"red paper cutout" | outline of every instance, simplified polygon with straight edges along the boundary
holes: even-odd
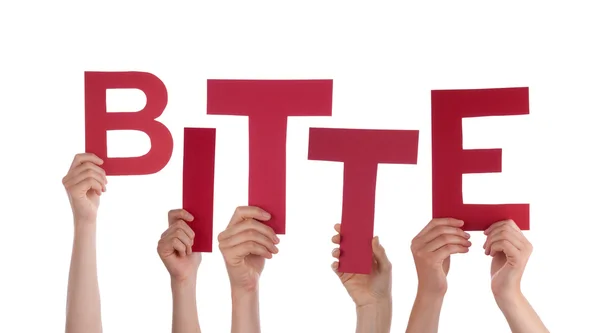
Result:
[[[342,272],[366,274],[371,273],[372,255],[372,242],[374,226],[375,199],[377,168],[379,163],[406,164],[417,164],[418,146],[418,138],[419,132],[415,130],[375,130],[320,128],[310,128],[309,141],[308,159],[313,160],[344,162],[344,177],[340,257],[338,271]]]
[[[213,226],[214,181],[215,159],[216,129],[212,128],[184,128],[183,178],[183,208],[195,217],[189,224],[195,234],[194,243],[192,247],[193,252],[212,252]]]
[[[171,157],[173,149],[173,139],[170,132],[166,126],[155,120],[163,113],[168,100],[166,87],[159,78],[150,73],[142,72],[85,72],[85,128],[86,152],[94,153],[104,160],[103,167],[108,175],[141,175],[157,173],[165,167]],[[108,130],[136,130],[144,132],[150,137],[151,147],[148,153],[139,157],[107,158],[107,134]],[[138,89],[145,93],[147,100],[146,106],[140,112],[107,112],[106,89],[125,89],[123,88]]]
[[[511,88],[464,90],[435,90],[431,92],[432,114],[432,152],[433,218],[451,217],[465,221],[463,229],[469,231],[483,231],[495,222],[506,219],[513,219],[522,230],[529,230],[529,204],[499,204],[495,205],[471,204],[463,204],[462,187],[462,175],[468,173],[488,173],[501,172],[502,166],[501,149],[486,149],[462,150],[462,119],[470,117],[522,115],[529,114],[529,105],[528,88]]]
[[[272,217],[267,223],[278,234],[285,234],[286,190],[286,142],[287,122],[288,116],[332,116],[332,80],[207,80],[207,114],[216,115],[227,115],[248,116],[249,130],[249,205],[260,207],[270,213]]]

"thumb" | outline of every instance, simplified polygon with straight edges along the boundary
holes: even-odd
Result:
[[[382,245],[380,244],[378,235],[374,237],[372,243],[373,253],[378,265],[380,271],[384,271],[391,270],[391,263],[388,258],[386,254],[386,252]]]

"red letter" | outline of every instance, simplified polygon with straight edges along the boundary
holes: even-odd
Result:
[[[143,72],[85,72],[85,122],[86,152],[94,153],[104,160],[103,167],[108,175],[143,175],[156,173],[166,166],[171,157],[173,149],[173,141],[170,131],[161,123],[155,120],[161,115],[167,104],[167,90],[161,80],[152,74]],[[107,134],[108,130],[135,130],[144,132],[150,137],[151,147],[148,153],[139,157],[115,158],[107,158]],[[125,89],[123,88],[138,89],[145,93],[147,100],[146,106],[140,112],[107,112],[106,99],[106,89]]]
[[[215,156],[216,130],[213,128],[184,128],[183,178],[183,208],[194,216],[194,220],[189,224],[195,234],[195,238],[192,248],[193,252],[212,252],[213,224],[214,173]]]
[[[273,228],[277,234],[285,234],[286,172],[286,145],[287,117],[292,116],[332,116],[332,80],[208,80],[207,89],[207,114],[218,115],[233,115],[248,116],[249,122],[249,204],[263,208],[271,214],[272,218],[266,224]]]
[[[340,258],[338,271],[342,272],[366,274],[371,273],[372,257],[372,243],[374,224],[374,216],[376,181],[378,163],[409,164],[416,164],[418,151],[418,130],[374,130],[319,128],[310,128],[308,159],[329,161],[344,162],[344,177]]]
[[[522,230],[529,230],[529,204],[506,204],[494,205],[464,204],[462,194],[462,180],[463,174],[474,173],[488,173],[501,172],[502,161],[501,149],[488,149],[462,150],[462,119],[469,117],[521,115],[529,114],[528,88],[504,88],[500,89],[454,90],[432,90],[432,174],[433,196],[432,201],[434,218],[450,217],[463,220],[465,224],[463,229],[477,231],[486,230],[492,223],[506,219],[513,219]]]

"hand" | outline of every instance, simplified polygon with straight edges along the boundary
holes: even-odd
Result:
[[[264,267],[265,259],[271,259],[273,254],[278,253],[278,248],[274,245],[280,242],[272,228],[259,221],[268,221],[271,215],[258,207],[238,207],[235,211],[226,230],[225,230],[218,235],[219,246],[225,261],[232,289],[237,289],[245,291],[255,291],[258,286],[258,281]]]
[[[520,295],[520,283],[525,267],[532,252],[533,248],[529,241],[525,237],[517,225],[511,220],[505,220],[494,224],[484,231],[487,238],[484,244],[485,254],[493,257],[491,267],[491,275],[492,279],[491,284],[492,291],[496,298],[506,296],[508,297]]]
[[[427,225],[423,229],[412,241],[411,247],[419,280],[419,291],[423,293],[437,295],[444,295],[447,289],[447,276],[450,266],[450,255],[457,253],[468,253],[471,242],[469,241],[470,235],[459,228],[465,225],[463,221],[450,218],[434,219]]]
[[[99,205],[99,198],[102,193],[106,191],[107,180],[105,171],[99,166],[104,163],[101,159],[93,154],[84,153],[76,155],[67,174],[62,180],[64,186],[67,192],[71,206],[75,222],[82,221],[80,222],[94,223],[96,219]]]
[[[192,253],[192,247],[194,240],[195,234],[187,223],[193,220],[193,216],[183,209],[178,209],[169,211],[168,216],[169,227],[162,235],[158,243],[157,250],[160,257],[170,274],[173,281],[178,282],[188,281],[190,279],[195,280],[201,260],[201,253]]]
[[[372,241],[373,256],[372,265],[372,270],[370,274],[362,274],[344,273],[338,272],[339,262],[335,261],[332,265],[332,268],[339,278],[358,308],[359,307],[378,304],[391,301],[392,277],[392,266],[386,255],[385,250],[381,245],[378,237],[374,237]],[[337,234],[332,237],[332,242],[339,245],[341,240],[341,224],[335,224],[334,228]],[[339,259],[341,253],[339,248],[335,248],[332,253],[333,258]]]

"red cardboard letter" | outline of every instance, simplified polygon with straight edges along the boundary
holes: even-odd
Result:
[[[189,224],[195,234],[194,243],[191,249],[195,252],[212,252],[213,224],[214,173],[216,134],[215,128],[184,128],[183,180],[183,208],[194,216],[194,220]]]
[[[332,80],[207,80],[207,114],[248,116],[249,122],[249,204],[263,208],[271,214],[272,218],[266,224],[273,228],[277,234],[285,234],[286,172],[286,145],[287,117],[292,116],[332,116]]]
[[[155,120],[161,115],[167,104],[167,90],[161,80],[152,74],[143,72],[85,72],[85,124],[86,152],[94,153],[104,160],[103,167],[108,175],[143,175],[156,173],[166,166],[171,157],[173,146],[173,141],[170,131],[161,123]],[[150,137],[151,147],[148,153],[139,157],[115,158],[107,158],[107,134],[108,130],[135,130],[144,132]],[[107,112],[106,97],[106,89],[138,89],[145,93],[147,100],[146,106],[140,112]]]
[[[351,273],[370,274],[372,265],[372,242],[374,227],[375,194],[378,163],[411,164],[417,164],[418,146],[418,131],[396,130],[374,130],[319,128],[310,128],[308,159],[329,161],[344,162],[344,177],[342,219],[339,271]]]
[[[479,231],[487,229],[492,223],[506,219],[513,219],[522,230],[529,230],[529,204],[500,204],[496,205],[464,204],[462,193],[462,175],[469,173],[488,173],[501,172],[501,149],[488,149],[462,150],[462,119],[468,117],[522,115],[529,114],[528,88],[503,88],[499,89],[455,90],[432,90],[432,174],[433,196],[432,201],[434,218],[450,217],[464,220],[464,230]]]

